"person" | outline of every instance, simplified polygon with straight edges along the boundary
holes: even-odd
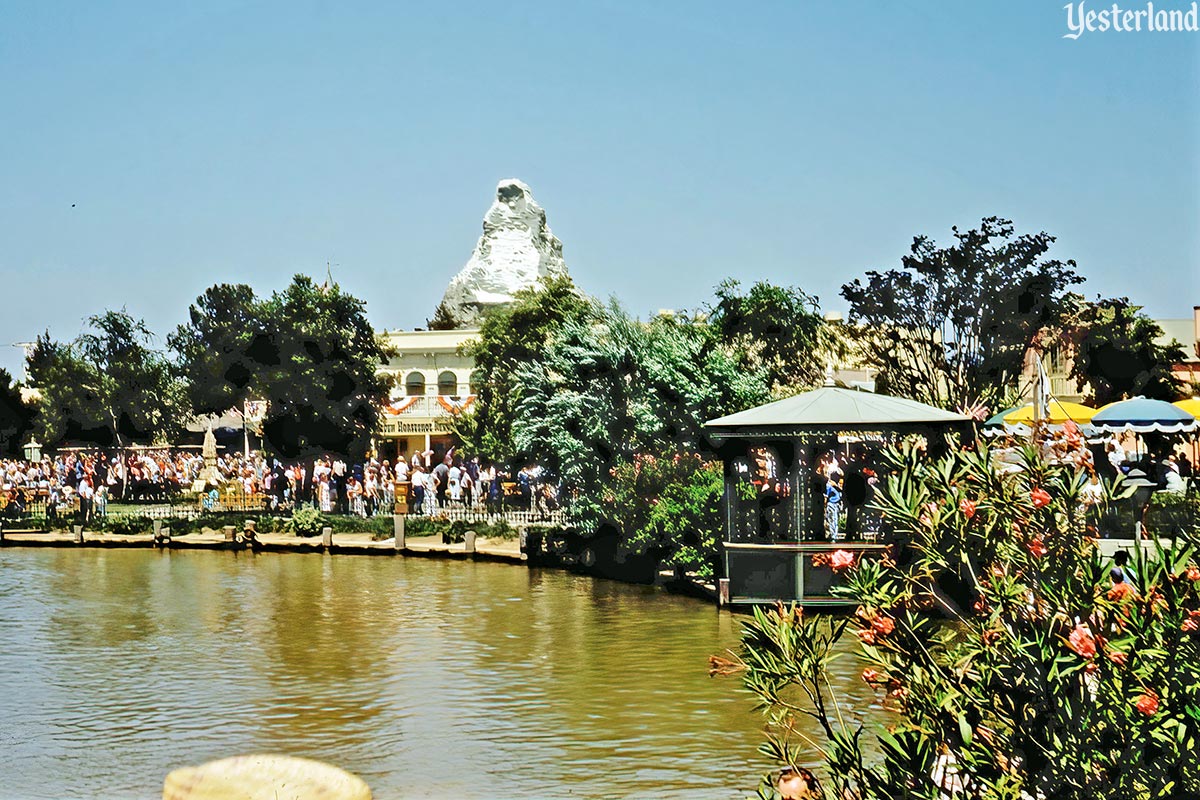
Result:
[[[413,514],[421,514],[424,510],[423,506],[425,494],[425,475],[420,464],[414,464],[410,476],[411,483],[410,487],[412,503],[411,510]]]
[[[1175,455],[1171,455],[1165,465],[1164,486],[1166,492],[1182,495],[1186,490],[1186,484],[1181,474],[1180,466],[1177,461]]]
[[[1177,454],[1177,462],[1179,466],[1179,472],[1181,477],[1186,481],[1193,477],[1193,466],[1185,451],[1181,449]]]
[[[826,484],[825,495],[826,506],[825,511],[825,519],[828,536],[831,541],[838,541],[841,537],[839,529],[839,520],[842,497],[842,481],[841,472],[830,474]]]
[[[1125,550],[1119,550],[1114,554],[1113,559],[1115,566],[1112,572],[1114,577],[1119,569],[1120,572],[1121,582],[1132,584],[1135,576],[1133,572],[1128,565],[1129,559],[1129,553]]]
[[[438,509],[446,509],[447,494],[449,487],[449,481],[452,458],[448,453],[443,460],[436,466],[431,474],[435,480],[435,485],[434,494],[436,498]]]
[[[457,463],[452,463],[448,472],[448,489],[451,499],[456,505],[460,503],[461,499],[461,480],[463,472]]]
[[[1125,455],[1125,451],[1115,439],[1110,439],[1106,446],[1108,460],[1113,472],[1113,477],[1121,475],[1123,471],[1122,467],[1124,466],[1126,460]]]

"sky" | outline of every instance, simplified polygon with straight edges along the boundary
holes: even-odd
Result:
[[[1062,0],[701,2],[275,3],[0,2],[0,279],[7,288],[0,316],[0,365],[21,376],[21,343],[47,330],[58,340],[78,336],[90,315],[122,306],[165,338],[206,286],[245,281],[265,296],[299,273],[323,277],[328,262],[341,286],[366,301],[372,324],[386,329],[422,327],[474,245],[498,180],[515,176],[529,184],[563,246],[569,272],[587,293],[617,297],[636,314],[702,306],[725,277],[796,285],[819,297],[825,311],[846,310],[838,288],[867,270],[896,267],[916,234],[942,240],[990,215],[1011,218],[1021,232],[1047,231],[1058,237],[1051,255],[1077,261],[1088,294],[1128,296],[1157,318],[1188,318],[1200,300],[1200,32],[1094,32],[1071,41]],[[1157,8],[1191,8],[1178,0],[1157,0]]]

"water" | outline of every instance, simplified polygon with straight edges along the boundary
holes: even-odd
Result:
[[[406,558],[133,550],[0,549],[0,798],[156,798],[170,769],[236,754],[274,752],[317,758],[361,774],[380,800],[407,798],[731,798],[748,796],[770,764],[757,754],[762,722],[735,678],[708,678],[706,658],[736,644],[738,618],[700,602],[640,587],[509,565]],[[867,709],[871,693],[856,679],[860,666],[846,656],[839,693]]]

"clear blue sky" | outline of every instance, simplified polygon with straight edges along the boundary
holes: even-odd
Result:
[[[1057,255],[1078,260],[1090,293],[1129,295],[1158,317],[1187,317],[1200,301],[1200,33],[1097,33],[1067,41],[1064,2],[695,2],[282,3],[0,3],[0,273],[7,289],[0,320],[0,344],[30,339],[46,328],[63,340],[77,336],[87,315],[123,305],[163,335],[184,318],[188,303],[212,282],[244,281],[265,295],[299,271],[322,275],[328,259],[343,286],[366,300],[373,323],[390,328],[421,326],[470,253],[497,180],[515,176],[529,182],[563,243],[570,272],[591,294],[616,295],[636,312],[699,306],[724,276],[799,284],[839,310],[838,286],[868,269],[895,266],[915,233],[942,239],[992,213],[1058,236]],[[0,346],[0,364],[19,374],[19,351]]]

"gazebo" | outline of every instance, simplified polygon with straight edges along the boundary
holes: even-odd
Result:
[[[836,576],[825,564],[834,551],[865,552],[882,549],[879,521],[867,506],[880,477],[875,474],[875,457],[880,447],[908,435],[923,435],[931,452],[944,448],[947,431],[968,429],[973,419],[911,400],[836,387],[829,384],[821,388],[714,420],[705,426],[725,464],[723,559],[726,578],[721,583],[721,600],[730,603],[760,603],[781,600],[817,605],[839,603],[828,594]],[[844,476],[845,527],[835,542],[826,533],[824,496],[827,474],[836,471]]]

